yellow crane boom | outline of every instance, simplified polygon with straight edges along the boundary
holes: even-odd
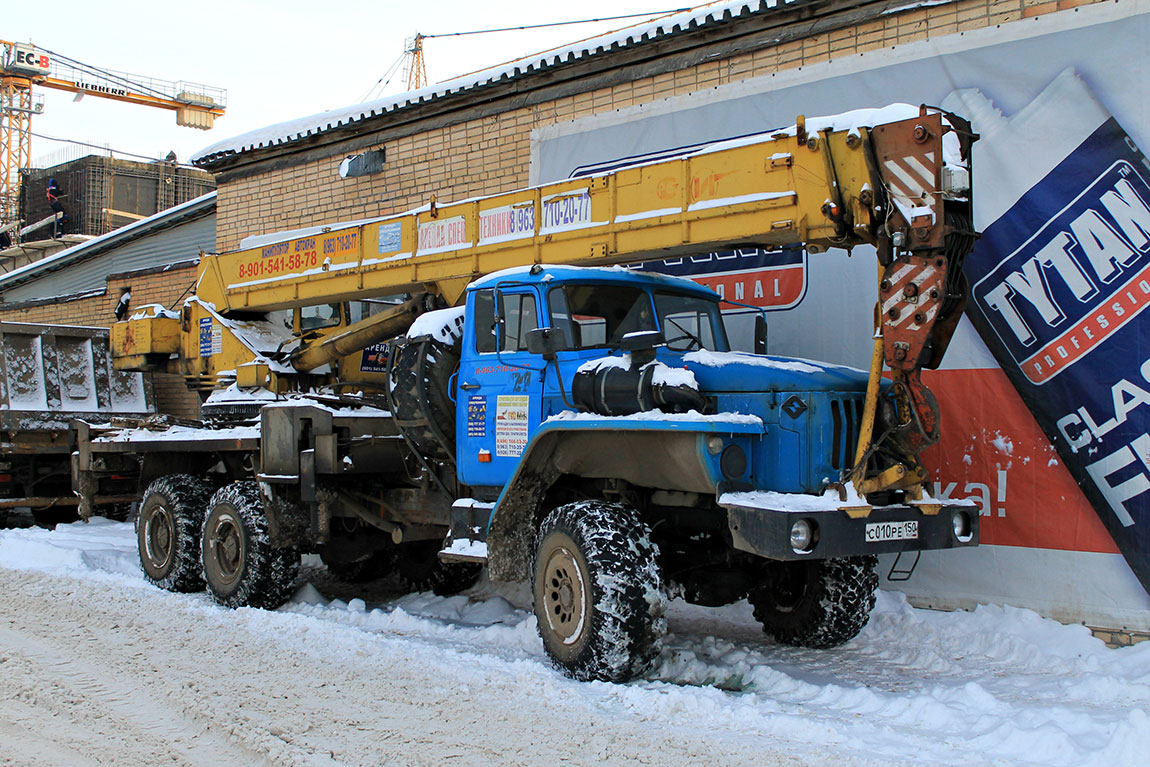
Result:
[[[181,316],[147,316],[115,324],[111,344],[117,369],[181,371],[194,388],[211,389],[232,383],[281,391],[324,381],[310,372],[402,331],[435,296],[441,304],[458,304],[468,283],[483,275],[532,264],[617,265],[734,248],[802,243],[811,252],[869,244],[878,250],[881,313],[856,464],[865,466],[884,363],[891,369],[895,384],[901,448],[908,458],[882,477],[855,477],[860,492],[916,486],[927,478],[913,457],[937,438],[937,407],[918,377],[922,367],[937,367],[965,303],[960,261],[972,247],[969,186],[970,125],[950,114],[899,106],[807,121],[777,132],[716,144],[683,156],[521,190],[441,205],[435,201],[406,213],[201,258],[195,297],[184,305]],[[346,317],[329,328],[305,332],[297,316],[293,344],[280,343],[274,355],[229,326],[227,317],[251,319],[260,313],[406,293],[415,297],[390,312],[353,324]]]

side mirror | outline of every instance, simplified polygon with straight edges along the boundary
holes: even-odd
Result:
[[[761,313],[756,316],[754,330],[754,353],[760,355],[765,355],[767,352],[767,323],[764,315]]]
[[[535,328],[527,332],[525,336],[527,351],[532,354],[537,354],[548,360],[553,359],[557,352],[568,349],[564,333],[559,328]]]

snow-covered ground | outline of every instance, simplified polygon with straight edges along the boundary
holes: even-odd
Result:
[[[750,765],[1049,765],[1122,767],[1145,764],[1150,745],[1150,643],[1110,650],[1080,626],[1064,626],[1017,608],[982,607],[972,613],[941,613],[912,609],[897,593],[880,593],[876,613],[859,638],[834,651],[807,651],[775,645],[761,633],[746,602],[716,610],[673,603],[669,636],[655,667],[645,678],[626,685],[572,682],[546,663],[525,588],[483,583],[465,596],[396,595],[385,582],[354,588],[331,581],[317,560],[308,559],[294,602],[275,612],[220,609],[204,595],[169,594],[145,585],[139,573],[131,524],[94,519],[91,523],[0,532],[0,765],[156,764],[203,765],[555,764]]]

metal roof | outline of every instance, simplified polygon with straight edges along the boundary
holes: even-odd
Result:
[[[138,239],[177,225],[211,214],[215,210],[217,193],[213,191],[206,194],[74,246],[4,274],[0,275],[0,294],[52,272],[69,267],[79,262],[88,260]]]
[[[272,125],[217,142],[197,152],[191,160],[196,165],[209,165],[224,158],[260,149],[289,144],[401,110],[415,107],[446,98],[550,71],[590,57],[651,44],[673,36],[743,20],[784,7],[792,7],[812,0],[746,0],[735,2],[716,2],[580,41],[569,46],[546,51],[417,90],[365,103],[328,111]]]

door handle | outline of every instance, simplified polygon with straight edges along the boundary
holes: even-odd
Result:
[[[481,385],[474,383],[461,383],[459,388],[469,391],[479,389]]]

